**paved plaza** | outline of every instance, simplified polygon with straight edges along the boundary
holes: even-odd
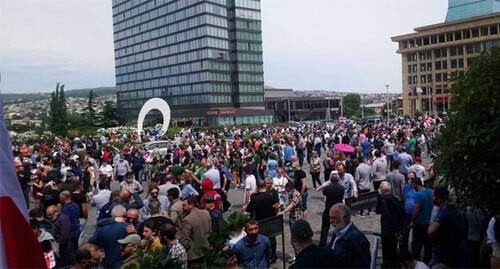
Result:
[[[324,208],[323,194],[315,191],[312,187],[312,183],[307,164],[305,161],[303,168],[307,175],[309,192],[308,205],[308,210],[309,214],[307,220],[310,224],[314,232],[313,241],[316,245],[319,241],[321,227],[321,218]],[[362,217],[353,214],[352,221],[367,237],[370,242],[370,248],[373,252],[373,248],[375,237],[374,233],[380,233],[380,216],[372,212],[371,215]],[[243,188],[236,189],[232,188],[228,193],[228,199],[233,205],[232,210],[225,214],[226,217],[235,211],[240,211],[243,203]],[[288,222],[288,214],[285,214],[284,221],[285,243],[285,261],[294,256],[293,248],[290,242],[290,232]],[[90,238],[95,230],[96,219],[95,216],[95,208],[89,206],[89,219],[85,229],[86,233],[84,239],[86,241]],[[277,249],[278,261],[270,266],[273,268],[283,268],[282,261],[282,240],[281,236],[277,236]],[[377,265],[381,265],[381,246],[379,242]],[[423,154],[422,157],[424,166],[426,166],[432,161]],[[331,238],[332,229],[330,226],[329,238],[328,243]],[[288,268],[289,264],[285,266]]]

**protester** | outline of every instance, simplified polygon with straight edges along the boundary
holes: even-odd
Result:
[[[258,222],[254,220],[250,220],[245,226],[245,231],[247,235],[235,244],[232,248],[237,257],[239,264],[247,268],[256,268],[263,269],[268,268],[268,261],[271,259],[272,253],[270,242],[266,236],[259,234],[259,229]]]
[[[462,239],[461,226],[463,222],[459,216],[455,207],[449,203],[449,191],[446,187],[438,186],[432,191],[432,198],[434,205],[440,207],[433,222],[429,225],[428,234],[432,241],[434,246],[433,249],[432,266],[442,264],[449,267],[458,267],[460,260],[456,257],[460,257],[460,246]]]
[[[188,262],[187,258],[187,254],[185,249],[183,245],[176,238],[176,231],[175,227],[171,224],[163,224],[159,229],[159,235],[161,242],[165,247],[166,261],[174,261],[180,263],[180,269],[188,269],[187,261]]]
[[[185,211],[186,215],[182,221],[182,226],[179,235],[178,239],[187,250],[188,262],[191,264],[203,257],[196,254],[194,250],[194,245],[198,237],[201,237],[207,239],[209,234],[212,230],[211,223],[211,219],[210,215],[208,211],[203,209],[199,209],[198,203],[195,197],[190,197],[182,202],[184,213]]]
[[[337,262],[336,267],[341,268],[369,268],[371,260],[370,251],[370,244],[366,237],[351,221],[351,214],[349,208],[343,204],[337,203],[330,208],[330,222],[333,226],[334,232],[331,243],[328,245],[333,251],[333,256]]]
[[[391,186],[389,182],[383,181],[380,186],[379,191],[382,197],[381,202],[381,215],[380,220],[381,224],[382,244],[382,268],[394,268],[399,265],[398,258],[398,242],[402,240],[402,235],[405,213],[403,206],[397,198],[391,193]]]
[[[122,256],[124,260],[122,266],[119,268],[132,268],[137,267],[139,266],[137,252],[140,248],[141,244],[141,239],[139,235],[135,234],[131,234],[122,239],[117,240],[115,241],[121,245]]]
[[[312,240],[313,236],[313,232],[308,222],[304,220],[298,219],[293,225],[291,229],[291,239],[294,245],[297,247],[298,251],[295,261],[289,268],[291,269],[300,268],[332,268],[336,266],[334,259],[332,250],[328,248],[320,248],[313,244]]]
[[[128,234],[126,229],[128,224],[129,223],[112,221],[111,223],[107,222],[103,225],[97,224],[98,227],[89,242],[102,247],[105,253],[104,264],[103,262],[104,267],[115,268],[121,267],[124,261],[121,251],[122,248],[118,240],[125,238]],[[127,211],[122,205],[116,205],[111,212],[111,216],[117,218],[125,218]],[[139,236],[138,244],[133,243],[139,248],[141,244],[141,240]],[[126,245],[126,247],[132,248],[132,245]],[[132,253],[127,252],[130,256]]]
[[[321,231],[319,245],[320,247],[324,247],[326,245],[330,226],[329,215],[330,208],[334,205],[338,203],[342,203],[345,191],[344,186],[340,185],[339,180],[338,173],[335,169],[331,174],[329,184],[325,186],[322,193],[325,197],[325,207],[322,216]],[[316,190],[320,192],[320,189]]]

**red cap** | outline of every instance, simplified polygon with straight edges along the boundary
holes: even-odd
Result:
[[[416,163],[417,162],[421,162],[422,161],[421,156],[420,158],[419,156],[415,158]]]

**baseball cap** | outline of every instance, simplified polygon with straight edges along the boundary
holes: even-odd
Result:
[[[415,159],[416,162],[421,162],[422,160],[423,159],[419,156],[418,155]]]
[[[75,176],[73,175],[75,174],[71,171],[68,171],[67,170],[66,175],[67,178]]]
[[[298,219],[293,225],[291,231],[292,238],[301,239],[306,239],[313,236],[313,232],[309,223],[302,219]]]
[[[141,238],[139,235],[135,234],[131,234],[126,237],[120,240],[117,240],[117,242],[123,245],[130,244],[137,246],[141,246]]]

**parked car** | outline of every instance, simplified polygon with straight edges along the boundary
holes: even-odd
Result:
[[[159,140],[161,141],[154,141],[145,143],[144,146],[145,148],[152,158],[153,152],[153,151],[156,147],[158,145],[160,152],[162,158],[164,158],[167,153],[168,149],[171,147],[171,143],[169,141],[163,140]]]

